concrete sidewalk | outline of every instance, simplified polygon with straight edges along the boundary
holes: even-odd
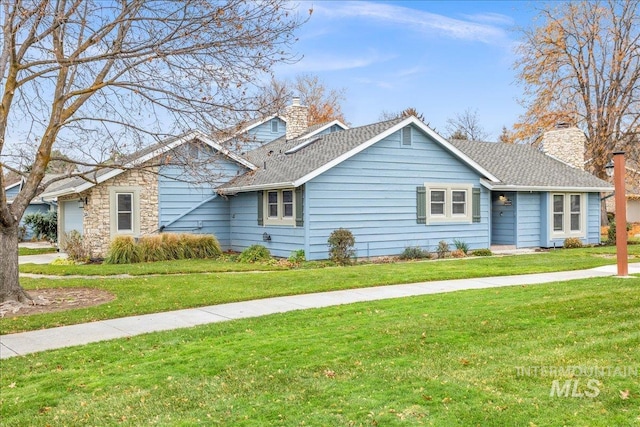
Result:
[[[448,292],[470,289],[478,289],[519,285],[529,285],[588,278],[611,276],[616,274],[616,265],[586,270],[496,277],[426,282],[355,289],[271,298],[159,313],[106,320],[95,322],[0,336],[0,359],[54,349],[79,345],[106,340],[133,336],[151,332],[161,331],[244,318],[248,318],[303,309],[318,308],[360,302]],[[640,274],[640,263],[629,265],[629,274]]]

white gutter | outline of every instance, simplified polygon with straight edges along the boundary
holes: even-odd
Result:
[[[584,187],[552,186],[525,186],[517,185],[495,184],[481,178],[480,184],[486,188],[493,191],[525,191],[529,192],[533,191],[540,192],[613,192],[613,187]]]

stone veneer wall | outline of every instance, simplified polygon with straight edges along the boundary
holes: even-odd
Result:
[[[286,110],[284,116],[286,120],[286,139],[288,140],[296,138],[304,132],[308,127],[308,107],[306,106],[300,105],[300,98],[294,98],[292,104]]]
[[[92,257],[104,257],[108,251],[111,235],[110,188],[115,187],[140,187],[139,199],[140,213],[140,235],[157,232],[159,224],[158,189],[158,177],[156,171],[152,169],[146,170],[141,169],[127,171],[92,188],[78,195],[65,196],[58,199],[61,201],[88,197],[88,203],[84,206],[83,229],[84,240],[89,246]]]
[[[543,151],[547,154],[572,166],[579,169],[584,170],[586,137],[583,131],[576,127],[569,127],[548,131],[543,135],[542,144]]]

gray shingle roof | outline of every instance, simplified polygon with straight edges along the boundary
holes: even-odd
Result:
[[[262,146],[247,153],[245,157],[252,163],[258,166],[256,170],[237,177],[218,188],[223,192],[230,192],[290,184],[300,179],[401,122],[404,117],[307,139],[287,140],[283,137]],[[584,171],[578,170],[544,154],[534,147],[526,145],[453,140],[449,143],[488,172],[500,180],[497,186],[556,188],[611,188],[610,184]],[[292,153],[293,148],[299,146],[303,147]]]
[[[257,170],[241,175],[218,188],[223,191],[237,189],[250,186],[260,187],[283,183],[291,183],[318,169],[404,120],[404,117],[327,134],[317,135],[310,138],[287,140],[283,137],[266,144],[249,152],[245,156],[252,164],[259,166]],[[296,147],[307,144],[294,152],[286,153]],[[304,134],[308,134],[311,130],[307,130]]]
[[[449,142],[500,180],[503,185],[522,187],[540,187],[595,188],[612,187],[609,183],[600,179],[589,173],[569,166],[562,162],[544,154],[536,148],[531,145],[452,140]]]

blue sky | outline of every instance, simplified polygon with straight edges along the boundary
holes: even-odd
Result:
[[[301,12],[312,7],[314,11],[309,21],[298,31],[299,41],[293,48],[305,57],[295,64],[279,66],[276,70],[276,78],[291,78],[300,73],[316,74],[330,88],[346,88],[346,100],[342,105],[346,119],[353,127],[378,121],[383,111],[394,112],[413,107],[423,114],[427,122],[440,133],[445,133],[446,120],[469,109],[476,110],[482,125],[495,141],[504,125],[511,127],[523,110],[517,102],[523,91],[515,82],[514,49],[519,39],[513,28],[530,25],[535,14],[530,2],[438,1],[319,1],[300,3]]]

